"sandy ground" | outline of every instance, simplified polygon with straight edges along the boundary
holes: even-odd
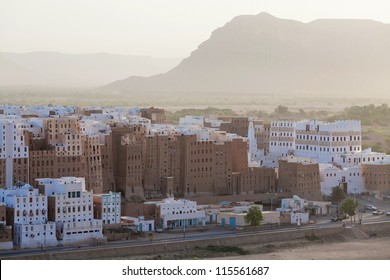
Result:
[[[272,252],[268,253],[245,255],[240,256],[240,255],[231,256],[222,258],[218,257],[218,259],[250,260],[309,260],[313,259],[322,260],[356,260],[390,260],[390,237],[381,237],[376,238],[353,240],[347,240],[343,242],[327,242],[319,243],[315,242],[311,244],[310,243],[296,244],[293,246],[287,246],[287,248],[279,248]]]
[[[363,233],[350,232],[345,234],[331,236],[324,238],[306,239],[306,238],[287,241],[274,242],[263,244],[249,244],[231,248],[226,250],[211,250],[208,248],[198,248],[190,250],[176,251],[153,255],[142,255],[112,258],[126,260],[130,259],[137,260],[156,260],[163,259],[167,260],[198,259],[237,260],[335,260],[390,260],[390,233],[384,233],[377,236],[368,236]]]

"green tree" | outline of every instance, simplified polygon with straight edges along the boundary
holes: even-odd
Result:
[[[245,223],[255,227],[260,225],[264,218],[262,213],[258,207],[254,206],[253,206],[249,208],[247,213],[245,217],[244,216],[245,222]]]
[[[6,228],[4,224],[0,224],[0,237],[6,237],[4,236],[8,237],[8,234]]]
[[[346,198],[348,199],[344,200],[341,206],[341,210],[345,213],[348,214],[351,218],[351,223],[352,221],[352,216],[355,216],[356,214],[356,209],[359,205],[359,202],[351,198]]]
[[[331,197],[331,201],[339,204],[345,197],[345,193],[343,189],[337,186],[332,189]]]
[[[283,116],[287,115],[289,112],[289,111],[287,106],[279,105],[276,109],[275,107],[275,111],[274,111],[276,115],[280,115]]]
[[[306,118],[308,115],[301,107],[298,112],[299,117]]]

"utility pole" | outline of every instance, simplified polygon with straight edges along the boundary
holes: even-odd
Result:
[[[354,194],[353,192],[354,196],[354,205],[356,205],[356,194],[357,188],[355,188],[357,187],[353,188]],[[356,210],[355,208],[354,222],[355,224],[356,222]]]
[[[186,206],[185,208],[186,204],[186,200],[183,200],[184,207],[183,216],[184,217],[183,222],[183,237],[186,238],[185,228],[186,224],[186,214],[185,216],[186,212],[185,213],[186,209]]]

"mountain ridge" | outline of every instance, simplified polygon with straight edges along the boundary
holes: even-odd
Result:
[[[390,91],[390,83],[386,78],[389,74],[390,56],[386,50],[390,48],[390,25],[371,20],[342,20],[321,19],[306,23],[293,20],[280,19],[266,13],[261,13],[253,16],[245,15],[236,17],[211,33],[210,38],[202,43],[186,58],[166,73],[146,78],[130,77],[107,85],[99,89],[109,92],[165,91],[186,92],[220,92],[299,93],[332,93],[377,92],[381,94]]]

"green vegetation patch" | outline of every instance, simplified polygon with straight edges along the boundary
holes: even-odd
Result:
[[[213,107],[208,107],[204,109],[197,109],[193,108],[187,109],[183,109],[179,111],[173,112],[167,111],[166,114],[167,119],[173,121],[179,121],[180,117],[191,116],[237,116],[237,113],[230,109],[221,109]]]
[[[373,103],[369,105],[361,106],[352,106],[344,109],[342,113],[337,114],[329,118],[330,121],[340,119],[352,119],[361,120],[362,124],[370,126],[372,125],[387,126],[390,122],[390,108],[387,104],[383,104],[376,107]],[[376,129],[376,133],[384,133],[388,132],[388,130]]]

